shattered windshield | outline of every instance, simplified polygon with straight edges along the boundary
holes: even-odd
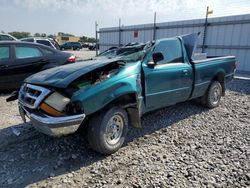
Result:
[[[142,60],[147,51],[149,50],[153,43],[152,42],[148,42],[148,43],[141,45],[130,47],[124,47],[111,49],[104,52],[97,57],[117,58],[118,58],[126,62],[133,62],[137,61]]]

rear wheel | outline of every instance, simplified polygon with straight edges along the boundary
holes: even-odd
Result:
[[[204,103],[206,107],[210,108],[214,108],[218,106],[219,106],[222,94],[222,88],[221,84],[217,81],[213,81],[210,86],[206,94],[202,99],[203,105]]]
[[[109,154],[113,153],[119,149],[123,144],[124,143],[128,128],[128,117],[127,112],[123,109],[119,107],[112,107],[107,111],[93,117],[90,120],[88,131],[88,140],[91,147],[98,152],[105,154]]]

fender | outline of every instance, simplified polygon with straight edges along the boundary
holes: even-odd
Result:
[[[76,102],[81,104],[84,110],[84,113],[87,115],[97,112],[116,99],[124,95],[135,93],[138,93],[138,86],[136,82],[136,74],[130,76],[114,82],[113,79],[107,80],[103,82],[102,83],[92,87],[85,90],[80,90],[75,93],[74,94],[71,99],[72,102]]]

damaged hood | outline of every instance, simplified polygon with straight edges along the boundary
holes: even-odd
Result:
[[[37,85],[43,85],[60,88],[65,88],[73,81],[83,75],[93,70],[104,66],[110,64],[119,60],[120,59],[99,59],[101,60],[97,60],[83,61],[75,63],[62,66],[56,67],[49,69],[43,71],[30,76],[30,77],[26,78],[24,82]]]

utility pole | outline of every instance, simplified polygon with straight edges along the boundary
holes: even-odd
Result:
[[[202,53],[204,53],[205,52],[205,48],[206,36],[208,24],[208,16],[209,14],[213,14],[213,10],[209,10],[209,6],[207,6],[206,16],[204,28],[203,38],[202,49]]]
[[[153,33],[153,40],[156,40],[156,11],[154,14],[154,20]]]
[[[98,45],[99,47],[98,40],[98,30],[97,32],[98,28],[98,24],[96,20],[95,25],[95,31],[96,45],[96,57],[98,54]]]
[[[121,19],[119,17],[119,34],[118,38],[119,42],[119,48],[121,45]]]

